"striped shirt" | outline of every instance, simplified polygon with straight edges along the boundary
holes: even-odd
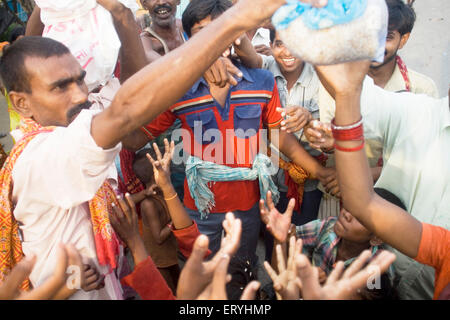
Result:
[[[279,126],[282,119],[280,114],[275,109],[280,106],[278,90],[272,74],[266,70],[256,69],[249,69],[236,63],[243,75],[242,79],[238,79],[238,84],[230,89],[223,107],[211,96],[207,82],[203,78],[199,79],[183,97],[167,111],[158,116],[155,120],[142,129],[150,139],[157,137],[173,124],[177,118],[181,121],[184,154],[195,156],[203,160],[232,167],[240,167],[251,168],[254,158],[260,150],[260,128]],[[236,210],[249,210],[260,199],[258,181],[228,181],[217,182],[210,186],[215,198],[215,206],[211,212],[226,212]],[[185,180],[185,190],[184,205],[190,209],[197,210]]]

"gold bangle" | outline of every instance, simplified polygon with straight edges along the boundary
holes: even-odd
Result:
[[[169,201],[175,199],[177,197],[177,193],[175,193],[172,197],[168,198],[163,197],[165,198],[164,199],[165,201]]]

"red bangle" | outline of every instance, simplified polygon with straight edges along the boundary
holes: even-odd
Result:
[[[333,119],[331,123],[331,126],[334,139],[338,141],[355,141],[364,140],[364,136],[362,120],[350,125],[349,126],[341,127],[335,125],[335,119]]]
[[[363,139],[362,142],[359,146],[352,148],[347,148],[340,146],[335,143],[334,145],[335,149],[340,151],[347,152],[355,152],[360,150],[364,148],[365,142]]]

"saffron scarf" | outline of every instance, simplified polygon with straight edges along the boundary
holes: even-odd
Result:
[[[15,144],[0,173],[0,282],[2,282],[12,269],[24,256],[19,235],[19,226],[13,215],[14,205],[12,201],[12,193],[13,189],[12,172],[15,163],[22,152],[30,141],[40,133],[52,132],[56,127],[42,127],[31,119],[21,119],[20,129],[24,135],[22,139]],[[117,268],[117,262],[116,257],[119,253],[119,241],[110,223],[108,212],[110,212],[112,203],[118,204],[114,190],[109,183],[105,181],[92,200],[89,201],[89,205],[98,261],[100,265],[109,266],[110,270]],[[30,286],[28,278],[21,286],[21,290],[28,290]]]

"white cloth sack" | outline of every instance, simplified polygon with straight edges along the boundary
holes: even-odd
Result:
[[[90,92],[100,85],[105,85],[112,76],[115,68],[121,44],[113,24],[112,18],[109,12],[101,6],[94,0],[35,0],[36,4],[41,8],[41,20],[45,26],[43,36],[51,38],[60,42],[67,46],[83,68],[87,73],[85,80]],[[135,0],[120,0],[123,4],[131,9],[134,13],[138,8]]]
[[[280,38],[292,53],[307,62],[317,65],[324,65],[333,64],[362,59],[370,59],[379,62],[384,61],[385,44],[387,32],[388,16],[387,8],[384,0],[367,0],[367,6],[362,16],[346,23],[338,24],[328,27],[316,29],[309,28],[305,23],[301,16],[290,22],[287,28],[277,28]]]

